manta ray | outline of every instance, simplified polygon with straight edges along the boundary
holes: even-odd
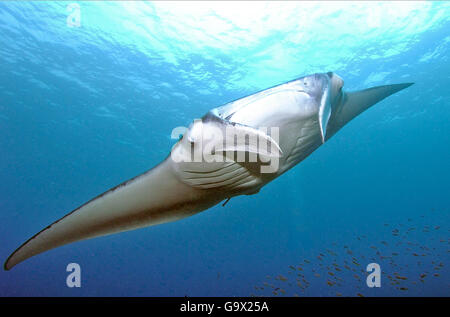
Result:
[[[413,84],[409,83],[386,85],[353,92],[343,91],[344,81],[332,71],[305,76],[256,93],[210,110],[206,115],[192,123],[172,149],[169,155],[158,165],[146,172],[123,183],[90,200],[34,235],[9,256],[4,265],[4,270],[9,270],[17,264],[33,256],[54,248],[77,241],[178,220],[193,215],[238,195],[252,195],[258,193],[261,188],[302,161],[328,140],[350,121],[368,108],[387,97]]]

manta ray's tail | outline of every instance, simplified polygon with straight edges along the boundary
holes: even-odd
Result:
[[[35,255],[62,245],[81,240],[176,220],[183,218],[210,207],[218,201],[211,203],[206,199],[199,201],[202,196],[202,192],[191,188],[178,181],[172,173],[170,164],[166,160],[155,168],[110,190],[86,203],[44,229],[31,238],[10,255],[4,265],[4,269],[8,270],[17,264]]]

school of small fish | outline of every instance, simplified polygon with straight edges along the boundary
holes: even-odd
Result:
[[[364,235],[356,235],[356,244],[339,245],[334,241],[331,247],[317,253],[316,258],[306,259],[301,259],[297,264],[288,266],[285,274],[266,275],[266,280],[261,286],[254,286],[254,290],[251,296],[359,296],[378,296],[366,285],[366,278],[371,272],[366,272],[366,265],[370,263],[378,263],[381,268],[381,287],[389,288],[389,294],[408,296],[411,289],[422,287],[432,279],[440,279],[442,271],[450,258],[450,241],[449,236],[450,229],[444,229],[439,225],[417,225],[426,216],[421,216],[418,222],[408,217],[406,224],[392,225],[386,222],[381,233],[385,238],[387,234],[392,235],[393,239],[381,240],[378,245]],[[434,282],[450,296],[450,280],[441,279]],[[420,237],[414,236],[414,232],[421,232]]]

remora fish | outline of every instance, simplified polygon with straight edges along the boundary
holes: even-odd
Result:
[[[343,79],[331,72],[307,76],[270,88],[211,110],[200,120],[194,121],[178,143],[173,148],[171,154],[161,163],[147,172],[117,186],[91,200],[50,225],[32,237],[10,255],[4,265],[5,271],[28,258],[48,250],[76,241],[173,221],[187,217],[209,208],[226,199],[239,195],[256,193],[265,185],[303,160],[352,119],[379,101],[411,85],[407,83],[381,86],[355,92],[343,92]],[[200,160],[194,154],[200,143],[209,149],[209,160],[202,156]]]

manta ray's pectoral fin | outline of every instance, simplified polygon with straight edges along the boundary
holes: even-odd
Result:
[[[329,139],[333,135],[341,128],[354,118],[370,107],[391,95],[413,85],[413,83],[403,83],[401,84],[394,84],[374,87],[359,91],[343,93],[340,103],[341,103],[339,110],[332,114],[327,129],[326,139]]]
[[[261,180],[259,176],[261,168],[266,163],[281,156],[282,152],[278,144],[273,138],[262,131],[254,128],[234,123],[216,117],[212,120],[205,120],[194,124],[187,133],[187,137],[179,143],[172,154],[179,160],[181,155],[191,156],[189,149],[201,146],[202,156],[200,160],[194,161],[186,159],[173,165],[177,174],[182,182],[195,188],[204,189],[218,189],[228,191],[244,190],[257,187]],[[201,139],[202,145],[197,144]]]
[[[53,248],[77,241],[105,235],[144,227],[177,220],[201,211],[208,208],[221,201],[223,197],[211,195],[188,186],[179,181],[174,175],[169,159],[167,159],[153,169],[118,186],[98,196],[45,228],[31,238],[10,255],[4,265],[5,271],[28,258]]]
[[[402,84],[396,84],[380,86],[374,87],[359,91],[353,92],[349,92],[345,93],[344,98],[344,106],[343,104],[340,120],[345,121],[346,123],[373,105],[377,103],[391,95],[412,85],[414,83],[404,83]]]

